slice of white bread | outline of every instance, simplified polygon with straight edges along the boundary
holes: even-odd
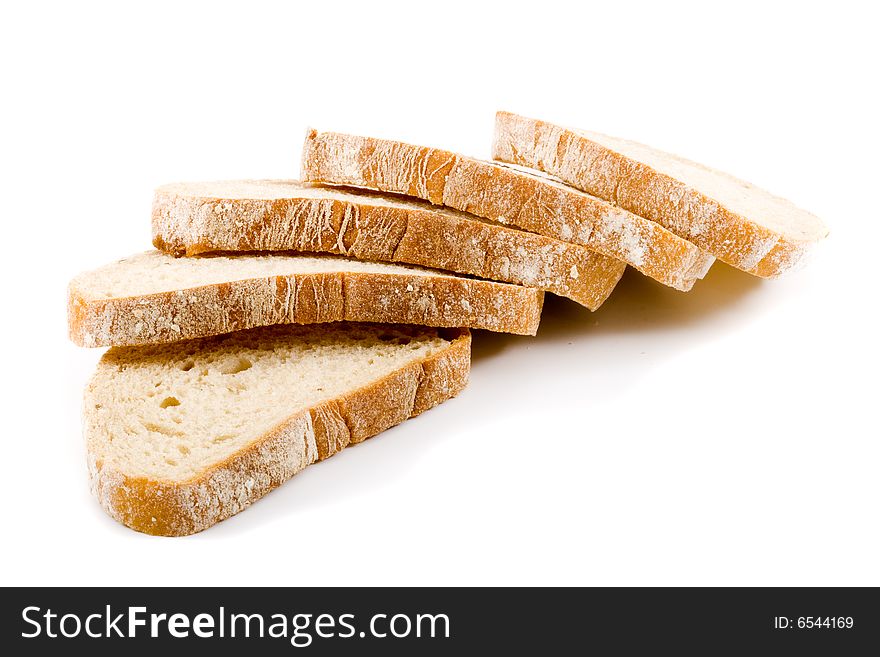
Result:
[[[196,533],[240,511],[312,463],[328,457],[457,395],[467,384],[470,364],[470,335],[466,329],[444,330],[414,327],[343,323],[326,325],[269,327],[164,346],[113,348],[104,355],[84,395],[84,427],[92,492],[109,515],[134,530],[156,535],[177,536]]]
[[[469,327],[534,336],[539,324],[544,293],[536,289],[452,275],[415,267],[359,261],[336,256],[272,255],[244,255],[180,258],[151,250],[76,276],[68,288],[69,335],[76,344],[89,347],[155,344],[226,333],[237,330],[288,323],[303,324],[348,321],[415,324],[439,327]]]
[[[707,272],[714,259],[696,246],[659,225],[539,173],[458,155],[452,152],[393,141],[335,133],[322,133],[312,130],[307,134],[302,155],[302,179],[308,182],[345,185],[408,195],[566,242],[575,243],[624,262],[664,284],[686,291]]]
[[[222,251],[291,251],[335,253],[373,261],[401,262],[542,289],[567,297],[593,310],[603,303],[621,277],[626,264],[579,246],[494,224],[463,213],[434,208],[428,204],[362,192],[305,186],[297,181],[244,180],[201,183],[183,183],[161,186],[155,193],[152,213],[154,244],[167,252],[192,254]]]
[[[492,157],[502,161],[535,168],[553,175],[584,191],[613,202],[618,206],[658,223],[696,244],[725,262],[758,276],[773,277],[795,267],[812,245],[824,238],[829,232],[821,220],[787,201],[737,178],[690,161],[640,144],[595,133],[571,129],[506,112],[497,112]]]

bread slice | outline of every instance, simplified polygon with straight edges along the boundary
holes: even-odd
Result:
[[[217,251],[272,251],[287,250],[341,254],[368,260],[407,263],[542,289],[573,299],[594,311],[604,302],[620,278],[626,264],[575,245],[493,224],[463,213],[433,208],[427,204],[359,192],[305,186],[296,181],[267,181],[263,180],[172,184],[157,189],[152,210],[154,245],[168,252],[193,254]]]
[[[539,173],[461,156],[451,152],[392,141],[334,133],[319,133],[313,130],[306,137],[302,159],[302,180],[316,183],[348,185],[412,196],[569,243],[576,243],[607,256],[623,261],[656,280],[680,290],[687,290],[706,273],[714,259],[694,245],[658,225]]]
[[[761,277],[774,277],[796,266],[812,245],[824,238],[829,231],[820,219],[785,200],[729,175],[679,157],[637,143],[590,132],[576,130],[500,111],[496,117],[493,157],[502,161],[536,168],[558,177],[567,183],[660,224],[734,266]]]
[[[177,258],[154,250],[133,256],[77,276],[69,285],[69,336],[77,345],[91,347],[153,344],[214,335],[261,326],[334,322],[342,320],[416,324],[439,327],[471,327],[533,336],[539,324],[544,292],[536,289],[462,277],[414,267],[358,261],[336,256],[259,255]]]
[[[470,362],[470,335],[466,329],[446,331],[428,328],[343,323],[326,325],[269,327],[169,345],[110,349],[103,357],[84,394],[84,424],[91,488],[107,514],[132,529],[154,535],[177,536],[196,533],[238,512],[308,466],[422,412],[458,394],[467,384]]]

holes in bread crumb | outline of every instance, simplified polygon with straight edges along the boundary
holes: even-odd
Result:
[[[101,410],[103,407],[103,405],[101,404],[95,404],[94,406],[95,410]]]
[[[223,434],[216,437],[212,440],[212,443],[217,444],[221,444],[230,440],[236,436],[233,434]]]
[[[183,445],[178,445],[178,449],[182,455],[187,455],[190,453],[190,449],[187,446]]]
[[[187,372],[193,369],[194,365],[194,361],[192,360],[188,360],[181,364],[180,369],[185,372]]]
[[[224,374],[236,374],[247,370],[252,367],[252,362],[246,358],[240,357],[230,362],[225,364],[221,368],[221,372]]]
[[[179,406],[181,403],[176,397],[170,396],[162,400],[160,406],[162,409],[175,406]]]
[[[170,458],[165,457],[165,462],[169,465],[173,466],[177,466],[178,464],[179,463],[175,460]]]
[[[149,432],[158,433],[166,436],[177,437],[185,435],[182,431],[150,422],[144,422],[143,425]]]

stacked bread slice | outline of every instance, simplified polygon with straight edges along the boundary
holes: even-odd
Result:
[[[296,181],[238,181],[228,182],[166,185],[156,191],[152,213],[154,244],[165,252],[193,254],[222,251],[290,251],[339,254],[365,260],[403,263],[536,288],[570,298],[594,310],[605,301],[620,278],[626,264],[569,242],[492,223],[475,216],[411,200],[357,191],[310,187]]]
[[[748,184],[646,147],[499,112],[493,163],[442,150],[381,139],[308,131],[302,155],[301,180],[255,180],[170,184],[156,190],[152,212],[154,251],[140,253],[75,277],[69,285],[68,311],[70,338],[81,347],[109,347],[86,391],[84,406],[86,443],[92,489],[106,512],[126,526],[155,535],[183,535],[199,531],[235,514],[307,466],[457,395],[468,382],[471,328],[533,336],[537,332],[545,292],[557,293],[595,311],[609,297],[627,265],[676,290],[687,291],[704,276],[716,257],[757,275],[773,276],[790,267],[827,231],[818,219]]]
[[[135,530],[158,535],[190,535],[238,512],[306,467],[435,406],[460,392],[467,383],[470,361],[470,337],[466,329],[446,331],[420,327],[333,323],[320,326],[278,326],[165,345],[111,349],[103,358],[86,391],[83,413],[92,490],[109,515]]]
[[[828,230],[820,219],[783,199],[725,173],[639,143],[595,133],[572,129],[506,112],[497,112],[492,156],[501,161],[535,168],[579,189],[653,221],[733,266],[761,277],[775,277],[798,266],[812,247],[827,235]]]
[[[413,196],[440,205],[471,213],[488,221],[511,226],[588,249],[625,263],[665,284],[684,291],[690,290],[696,280],[703,277],[713,262],[713,257],[659,225],[537,172],[458,155],[447,151],[386,140],[333,133],[310,131],[306,138],[302,160],[303,180],[315,183],[352,186]]]
[[[153,251],[132,256],[75,278],[69,288],[69,311],[71,339],[80,346],[99,346],[159,344],[265,326],[284,324],[310,324],[344,321],[415,324],[436,327],[467,327],[534,336],[540,319],[543,293],[536,289],[453,275],[435,270],[327,256],[292,255],[288,254],[214,256],[179,258]]]

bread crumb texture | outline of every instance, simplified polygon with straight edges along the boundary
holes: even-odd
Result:
[[[470,361],[470,336],[466,329],[448,331],[408,326],[339,323],[330,325],[270,327],[162,346],[115,348],[105,353],[84,395],[85,435],[92,491],[108,514],[131,528],[151,534],[181,535],[194,533],[236,513],[312,463],[382,431],[457,394],[467,383]]]

